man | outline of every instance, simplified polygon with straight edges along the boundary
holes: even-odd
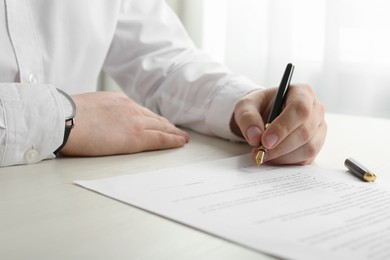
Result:
[[[187,134],[174,125],[181,126],[206,134],[233,140],[245,140],[255,149],[261,141],[264,147],[270,149],[264,161],[280,164],[304,164],[312,162],[322,146],[326,135],[326,124],[324,120],[324,108],[308,85],[291,85],[284,112],[264,131],[264,121],[270,110],[276,89],[262,89],[245,78],[235,75],[222,65],[212,61],[209,57],[196,49],[177,18],[162,0],[66,0],[24,0],[16,1],[6,0],[0,2],[0,166],[32,163],[55,157],[54,152],[74,156],[94,156],[141,152],[141,151],[181,147],[189,140]],[[101,70],[109,74],[122,87],[124,92],[95,92],[98,76]],[[69,94],[76,105],[77,112],[73,129],[64,123],[66,118],[62,94],[57,88]]]

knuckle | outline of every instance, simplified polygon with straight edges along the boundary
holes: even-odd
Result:
[[[243,97],[238,101],[237,102],[234,109],[234,118],[237,124],[242,127],[243,126],[247,126],[253,124],[257,124],[259,120],[260,115],[259,114],[259,110],[258,103],[256,97],[260,94],[256,93],[251,93]]]
[[[328,126],[326,122],[324,120],[322,123],[322,126],[324,130],[324,137],[326,135],[328,128]]]
[[[309,127],[308,127],[304,125],[304,126],[301,127],[300,133],[302,140],[304,143],[308,142],[311,138],[312,137],[312,133]]]
[[[308,92],[312,95],[314,95],[314,90],[312,86],[308,84],[305,84],[305,86]]]
[[[325,108],[324,104],[321,103],[320,105],[321,117],[324,118],[325,116],[326,109]]]
[[[249,110],[248,109],[248,105],[253,103],[253,98],[252,98],[248,95],[243,97],[239,100],[238,100],[235,106],[235,111]]]
[[[253,120],[254,116],[254,115],[251,111],[247,110],[243,111],[239,114],[239,121],[242,122],[249,122]]]
[[[319,151],[319,147],[318,145],[311,142],[306,145],[305,153],[305,157],[309,159],[306,160],[313,160],[316,156]]]
[[[246,97],[241,98],[236,104],[235,107],[237,109],[242,107],[246,105],[245,104],[248,102],[248,98]]]
[[[298,88],[303,91],[305,91],[311,95],[315,94],[314,93],[314,89],[310,84],[302,83],[300,84],[298,84]]]
[[[280,139],[283,139],[288,136],[292,129],[291,128],[288,124],[270,124],[270,126],[266,129],[271,129],[272,127],[272,132],[273,132],[277,133]]]
[[[324,118],[326,110],[325,107],[326,106],[317,99],[315,99],[314,102],[313,106],[318,114],[319,115],[323,118]]]
[[[159,133],[158,136],[158,143],[159,145],[157,146],[161,147],[164,147],[169,143],[167,138],[163,133]]]
[[[300,101],[295,104],[295,111],[298,116],[302,118],[307,119],[310,115],[311,110],[307,104],[304,101]]]

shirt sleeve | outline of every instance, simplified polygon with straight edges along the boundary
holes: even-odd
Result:
[[[226,67],[219,63],[215,62],[207,55],[196,49],[179,20],[170,8],[161,0],[153,1],[133,0],[123,2],[119,13],[118,22],[113,40],[103,68],[124,90],[129,96],[157,113],[167,118],[174,124],[183,126],[208,135],[214,135],[233,140],[241,140],[230,131],[229,125],[235,104],[241,97],[259,87],[245,77],[235,75]]]
[[[53,153],[61,144],[64,133],[64,124],[65,120],[62,106],[56,88],[51,85],[36,85],[17,83],[0,83],[0,166],[6,166],[33,163],[50,158],[55,158]]]

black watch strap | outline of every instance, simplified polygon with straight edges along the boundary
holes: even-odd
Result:
[[[59,153],[65,145],[66,144],[69,137],[71,131],[74,126],[74,119],[70,119],[65,123],[65,127],[63,143],[61,145],[54,153],[56,155],[60,154]]]

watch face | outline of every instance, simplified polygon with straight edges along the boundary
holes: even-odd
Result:
[[[73,119],[76,113],[76,107],[74,102],[70,96],[63,91],[59,89],[57,89],[60,95],[59,95],[64,108],[65,118],[65,120]]]

